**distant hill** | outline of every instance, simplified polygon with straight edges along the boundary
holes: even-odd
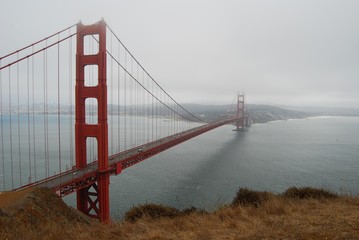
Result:
[[[306,112],[290,110],[278,107],[266,105],[248,105],[248,109],[251,115],[253,123],[263,123],[271,121],[280,120],[297,119],[306,118],[314,115]]]
[[[290,119],[305,118],[314,115],[309,113],[300,111],[291,110],[273,106],[266,105],[262,105],[248,104],[246,106],[251,116],[253,123],[263,123],[276,120],[285,120]],[[236,108],[236,104],[226,105],[211,105],[189,104],[182,104],[187,110],[208,121],[211,121],[235,114]]]
[[[306,112],[312,115],[321,116],[359,116],[359,108],[349,108],[329,107],[295,107],[279,106],[280,108],[298,111]]]

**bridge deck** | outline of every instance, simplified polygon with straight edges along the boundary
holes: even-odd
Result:
[[[115,175],[119,174],[123,170],[144,160],[183,142],[218,127],[234,122],[240,119],[242,117],[233,117],[223,120],[208,124],[185,131],[172,135],[168,136],[152,142],[127,150],[111,156],[109,156],[109,170],[110,174]],[[92,162],[85,167],[80,169],[73,169],[27,185],[15,190],[19,190],[31,187],[43,187],[52,189],[56,191],[59,196],[64,196],[83,188],[91,185],[96,182],[98,175],[97,166],[97,162]]]

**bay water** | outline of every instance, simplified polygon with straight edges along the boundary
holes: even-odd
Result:
[[[255,124],[245,132],[233,132],[234,127],[229,125],[218,128],[177,146],[123,171],[120,175],[110,178],[110,195],[111,217],[115,219],[121,219],[126,211],[139,204],[154,203],[167,205],[182,209],[192,206],[209,210],[213,210],[223,204],[230,203],[239,187],[246,187],[254,190],[280,193],[293,186],[301,187],[306,186],[323,188],[339,193],[355,195],[359,195],[359,117],[319,117],[315,118],[271,122],[263,124]],[[73,205],[75,201],[74,195],[65,199],[69,204]]]
[[[118,175],[110,177],[110,198],[111,218],[122,219],[126,211],[139,204],[154,203],[167,205],[182,209],[193,206],[211,211],[223,204],[230,203],[239,187],[246,187],[254,190],[280,193],[293,186],[301,187],[306,186],[324,188],[334,192],[355,195],[359,195],[359,117],[318,117],[314,118],[279,121],[253,125],[245,132],[233,132],[234,126],[226,125],[196,137],[129,168]],[[1,152],[0,191],[9,190],[17,186],[49,176],[72,167],[74,163],[73,141],[66,140],[75,132],[67,126],[73,126],[74,120],[67,116],[45,118],[36,114],[33,119],[25,116],[13,116],[15,123],[11,127],[8,115],[1,117]],[[154,135],[161,137],[171,129],[165,120],[157,120],[159,129],[143,135],[142,140],[147,141]],[[119,146],[111,146],[112,150],[124,149],[126,145],[135,146],[142,143],[132,143],[130,139],[117,139],[110,134],[110,139]],[[139,128],[131,128],[131,121],[125,126],[121,125],[122,119],[113,120],[109,120],[120,125],[120,129],[109,127],[111,133],[119,132],[122,138],[124,129],[143,131]],[[64,198],[65,202],[73,207],[76,203],[75,193]],[[57,132],[61,132],[61,147],[56,144]],[[46,142],[43,138],[44,125],[48,129]],[[144,120],[138,125],[143,126],[150,124]],[[183,127],[196,127],[187,124],[183,122]],[[57,152],[60,147],[62,151],[61,157]],[[61,122],[61,129],[55,124]],[[96,151],[92,156],[96,159]],[[153,121],[150,125],[157,126]],[[44,169],[48,163],[48,170]],[[128,133],[127,137],[133,136]],[[22,178],[18,179],[19,173]]]

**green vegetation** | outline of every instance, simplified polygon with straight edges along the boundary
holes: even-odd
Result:
[[[196,209],[198,208],[193,207],[187,208],[181,211],[175,208],[163,205],[149,204],[145,204],[147,205],[140,205],[136,207],[134,207],[125,213],[125,221],[128,221],[133,223],[142,218],[145,217],[155,220],[159,219],[160,218],[173,218],[181,216],[188,215],[192,213],[199,213],[203,214],[208,212],[201,210]]]
[[[236,207],[237,205],[247,206],[251,205],[255,207],[259,207],[262,203],[268,200],[271,195],[270,193],[266,192],[260,192],[251,190],[247,188],[240,188],[236,194],[236,195],[233,201],[232,202],[232,206]]]
[[[358,239],[359,233],[359,197],[338,195],[322,189],[293,187],[280,194],[254,191],[246,188],[239,189],[230,205],[223,206],[210,214],[192,207],[182,211],[168,206],[149,204],[137,206],[129,210],[126,214],[125,220],[121,222],[114,222],[104,225],[65,205],[60,198],[50,191],[45,189],[37,189],[20,192],[12,192],[0,194],[0,239],[158,239]]]
[[[291,198],[307,199],[310,198],[316,199],[329,198],[334,198],[338,197],[338,195],[326,190],[322,189],[307,187],[300,188],[294,187],[287,189],[283,194],[284,197]]]

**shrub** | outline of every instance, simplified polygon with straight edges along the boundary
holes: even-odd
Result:
[[[162,205],[150,204],[146,204],[144,205],[140,205],[136,207],[134,207],[125,213],[125,219],[126,221],[135,222],[143,217],[147,216],[148,217],[155,220],[164,217],[172,218],[181,215],[181,213],[178,209],[171,207]]]
[[[237,192],[235,197],[232,202],[232,206],[239,206],[237,205],[247,206],[251,205],[257,207],[258,207],[269,198],[269,193],[267,192],[260,192],[251,190],[247,188],[239,188],[239,190]]]
[[[299,188],[295,187],[288,188],[283,194],[284,197],[291,198],[307,199],[308,198],[320,199],[325,198],[333,198],[338,197],[338,195],[329,191],[323,189],[308,187]]]
[[[193,206],[190,207],[183,210],[182,211],[183,215],[188,215],[192,213],[207,214],[208,212],[202,209],[199,209]]]

